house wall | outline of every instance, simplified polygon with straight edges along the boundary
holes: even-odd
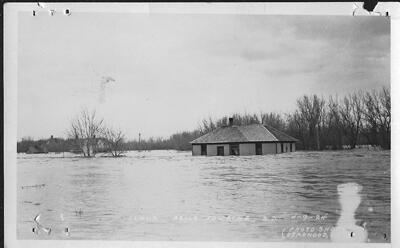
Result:
[[[200,156],[201,154],[201,145],[192,145],[192,155],[195,156]]]
[[[244,156],[249,155],[254,155],[256,154],[255,147],[255,143],[246,143],[242,144],[239,144],[239,151],[240,155]]]
[[[284,143],[283,150],[284,148],[283,152],[285,153],[290,152],[290,144],[288,143]]]
[[[208,144],[207,147],[207,156],[217,156],[217,147],[219,146],[223,146],[224,148],[224,156],[229,155],[229,145],[227,144],[216,145]]]
[[[270,154],[282,153],[281,148],[281,143],[262,143],[262,153],[263,155]],[[255,143],[246,143],[242,144],[239,144],[240,155],[243,156],[254,155],[256,154],[255,147]],[[217,147],[219,146],[223,146],[224,148],[224,154],[225,156],[229,156],[229,144],[224,144],[216,145],[208,144],[207,147],[207,156],[216,156],[217,154]],[[201,154],[201,145],[192,145],[192,155],[195,156],[200,156]],[[284,143],[284,149],[285,153],[287,147],[287,152],[290,152],[290,143]],[[295,143],[293,143],[292,146],[292,152],[296,151]]]
[[[262,146],[262,153],[263,155],[270,154],[276,154],[276,143],[263,143]]]
[[[281,151],[281,143],[277,143],[278,145],[278,153],[283,153],[290,152],[290,147],[291,143],[283,143],[283,151]],[[293,153],[296,149],[295,148],[295,143],[293,143],[292,147],[292,151]]]
[[[229,145],[224,145],[224,154],[225,156],[230,155],[229,152]]]
[[[277,144],[277,148],[276,152],[277,154],[282,153],[281,148],[281,143],[275,143],[276,146]]]

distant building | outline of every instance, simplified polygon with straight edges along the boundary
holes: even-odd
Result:
[[[192,155],[220,156],[235,155],[258,155],[275,154],[289,152],[294,152],[296,149],[295,144],[298,140],[274,128],[267,125],[256,124],[243,126],[238,126],[232,125],[233,121],[234,120],[230,119],[230,125],[225,127],[219,128],[196,139],[191,142],[192,146]]]
[[[88,154],[88,152],[90,152],[90,154],[101,152],[107,152],[106,140],[103,138],[95,138],[95,140],[90,142],[92,143],[88,145],[87,145],[89,141],[86,139],[78,139],[76,138],[72,149],[70,149],[70,152],[75,153],[80,153],[85,152],[83,153]]]

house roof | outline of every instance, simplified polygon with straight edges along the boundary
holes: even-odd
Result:
[[[219,128],[196,139],[189,143],[193,144],[199,144],[222,143],[249,142],[297,142],[298,140],[268,125],[256,124],[241,126],[233,126],[223,127]]]

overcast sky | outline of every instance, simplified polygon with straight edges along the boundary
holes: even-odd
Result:
[[[51,17],[46,14],[33,17],[30,12],[19,15],[18,72],[18,137],[46,138],[52,135],[65,137],[71,119],[83,108],[94,109],[108,123],[125,131],[129,138],[136,138],[140,131],[143,137],[167,137],[175,132],[195,129],[203,118],[218,117],[236,112],[288,112],[295,108],[297,98],[304,94],[314,94],[323,95],[336,94],[340,95],[364,89],[374,89],[390,85],[390,21],[384,17],[305,16],[185,15],[98,13],[75,13],[70,16],[56,15]],[[115,80],[104,80],[104,76]]]

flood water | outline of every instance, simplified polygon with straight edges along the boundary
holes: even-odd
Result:
[[[280,241],[330,242],[330,229],[334,227],[340,215],[341,206],[338,200],[337,185],[352,182],[362,185],[360,204],[355,213],[356,224],[366,226],[369,242],[390,242],[390,151],[378,151],[358,150],[354,151],[300,152],[261,156],[237,157],[193,157],[190,152],[158,151],[129,152],[122,158],[99,157],[88,159],[69,154],[33,154],[18,154],[17,180],[17,238],[22,239],[77,239],[173,241]],[[37,227],[33,219],[40,213],[40,225],[51,228],[50,235],[41,229],[35,234],[32,228]]]

